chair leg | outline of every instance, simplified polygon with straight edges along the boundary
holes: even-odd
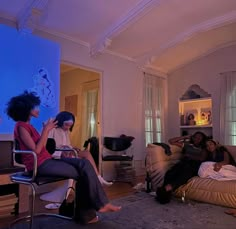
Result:
[[[8,228],[10,229],[12,226],[20,221],[30,221],[30,227],[28,228],[32,229],[33,227],[34,210],[35,206],[35,195],[36,197],[35,192],[36,194],[35,188],[33,184],[34,183],[19,183],[21,184],[30,185],[31,187],[31,193],[32,195],[29,213],[30,214],[16,219],[12,222],[10,223]]]
[[[33,223],[34,219],[33,221],[34,216],[35,206],[35,197],[36,193],[34,184],[32,182],[31,187],[32,192],[31,207],[30,222],[30,229],[34,228],[33,227]]]
[[[9,224],[8,228],[10,229],[13,225],[21,221],[29,221],[29,228],[32,229],[33,229],[34,219],[35,217],[46,216],[50,216],[59,218],[68,220],[72,220],[74,218],[63,216],[58,214],[46,213],[41,213],[35,214],[35,205],[36,191],[34,183],[19,183],[21,184],[30,185],[31,187],[31,192],[32,196],[31,199],[30,210],[29,215],[18,218]]]

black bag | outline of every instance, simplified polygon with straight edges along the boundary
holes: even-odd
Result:
[[[67,190],[65,198],[61,204],[59,208],[59,214],[65,216],[69,217],[73,217],[74,216],[75,202],[74,200],[71,202],[68,201],[67,196],[68,191],[71,189],[75,192],[74,188],[73,187],[69,187]]]

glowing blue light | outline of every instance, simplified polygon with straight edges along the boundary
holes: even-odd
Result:
[[[32,124],[39,130],[41,130],[43,122],[49,118],[55,116],[59,109],[59,81],[60,49],[58,44],[54,42],[38,37],[28,33],[19,33],[16,29],[8,27],[4,25],[0,25],[0,105],[0,134],[5,133],[13,133],[14,121],[8,118],[5,112],[6,104],[11,97],[19,94],[26,90],[34,91],[38,93],[40,96],[42,103],[40,107],[40,116],[36,119],[32,119]]]

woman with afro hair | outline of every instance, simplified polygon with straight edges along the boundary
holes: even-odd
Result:
[[[95,215],[85,223],[90,223],[97,222],[98,218],[96,215],[96,211],[103,213],[104,212],[111,212],[118,211],[122,208],[120,206],[116,206],[110,203],[98,179],[98,177],[91,164],[88,160],[77,158],[68,158],[66,157],[54,160],[45,147],[48,137],[49,132],[53,129],[57,127],[57,121],[50,119],[44,123],[41,135],[38,132],[30,123],[32,117],[37,118],[39,115],[40,98],[34,93],[25,91],[25,92],[17,96],[11,98],[7,105],[6,111],[8,116],[16,122],[14,130],[14,138],[18,141],[20,150],[27,150],[34,151],[37,155],[37,176],[58,176],[76,180],[79,188],[76,192],[76,200],[77,198],[80,210],[94,210]],[[22,161],[28,172],[32,171],[34,165],[32,155],[26,154],[22,156]]]

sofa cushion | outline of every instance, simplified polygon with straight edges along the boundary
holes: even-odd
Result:
[[[227,145],[229,146],[226,146],[233,158],[236,163],[236,146],[234,146],[230,145],[231,146]]]
[[[223,206],[236,208],[236,181],[230,180],[232,181],[219,181],[207,178],[201,178],[197,176],[191,179],[186,183],[188,184],[183,185],[176,190],[175,193],[177,197],[182,197],[184,191],[186,199],[190,199],[202,202],[205,202],[219,205]]]

